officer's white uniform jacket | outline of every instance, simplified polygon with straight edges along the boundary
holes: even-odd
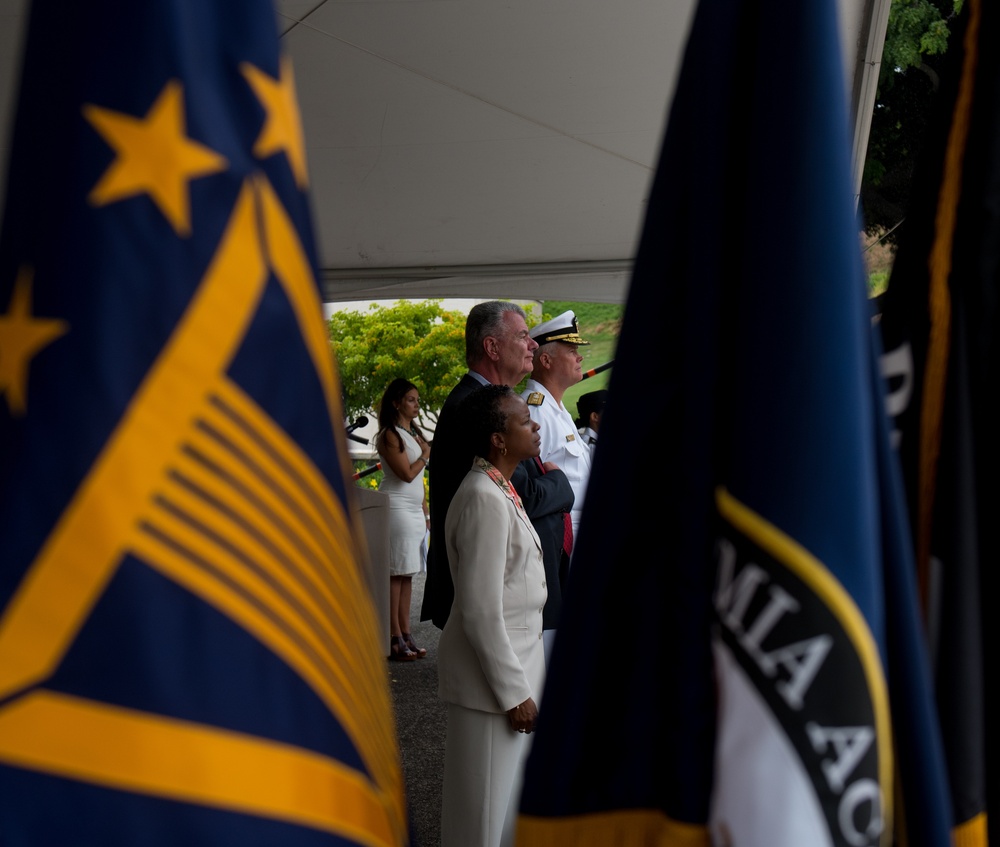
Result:
[[[522,396],[527,402],[532,419],[538,423],[541,440],[540,457],[542,461],[553,461],[566,475],[574,491],[574,504],[571,514],[574,536],[577,537],[591,465],[591,450],[580,436],[570,413],[560,405],[542,384],[529,378]]]

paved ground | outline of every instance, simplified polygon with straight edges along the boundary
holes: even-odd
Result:
[[[437,697],[437,648],[440,631],[430,622],[418,623],[425,579],[425,574],[418,574],[413,581],[413,600],[411,610],[412,635],[416,643],[429,651],[425,658],[409,662],[386,661],[396,721],[411,821],[411,832],[414,847],[440,847],[440,819],[446,713],[445,706]]]

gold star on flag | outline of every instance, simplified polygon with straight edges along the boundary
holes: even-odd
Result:
[[[12,414],[21,415],[25,414],[29,361],[42,349],[69,330],[66,320],[35,318],[31,317],[31,302],[32,272],[23,267],[18,275],[6,313],[0,315],[0,395],[6,395],[8,407]]]
[[[183,90],[180,81],[170,80],[144,118],[137,117],[90,104],[83,106],[84,115],[116,153],[115,159],[92,190],[89,199],[98,206],[147,192],[180,236],[191,232],[189,182],[193,178],[222,171],[229,165],[225,158],[206,146],[187,137],[185,127]]]
[[[307,173],[304,142],[297,99],[295,95],[294,78],[290,59],[286,56],[280,60],[280,79],[276,80],[249,63],[242,63],[241,69],[267,113],[264,126],[254,145],[253,154],[261,158],[284,151],[287,156],[298,187],[303,190],[307,184]]]

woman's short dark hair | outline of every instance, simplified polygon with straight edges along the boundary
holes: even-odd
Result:
[[[398,417],[398,411],[395,406],[411,390],[419,390],[413,383],[403,378],[396,378],[386,388],[381,400],[378,414],[379,432],[380,436],[386,430],[394,431]],[[402,440],[397,438],[400,452],[404,449]],[[414,422],[413,427],[422,438],[422,434]]]
[[[505,385],[487,385],[474,390],[462,403],[461,408],[462,418],[469,437],[469,445],[478,456],[486,457],[490,451],[492,433],[506,432],[508,415],[502,407],[506,398],[518,396],[511,388]]]

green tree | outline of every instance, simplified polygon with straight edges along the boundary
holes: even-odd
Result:
[[[962,6],[962,0],[892,0],[861,188],[861,202],[867,232],[890,231],[904,219],[909,198],[913,171],[925,133],[944,55],[947,51],[954,21]]]
[[[399,301],[391,306],[373,305],[364,312],[342,311],[333,313],[328,320],[328,331],[341,378],[345,414],[350,420],[362,415],[377,415],[378,406],[385,389],[394,378],[402,377],[416,384],[421,394],[422,419],[428,419],[431,427],[436,423],[437,413],[448,394],[466,370],[464,340],[465,315],[461,312],[444,310],[439,300],[418,302]]]

